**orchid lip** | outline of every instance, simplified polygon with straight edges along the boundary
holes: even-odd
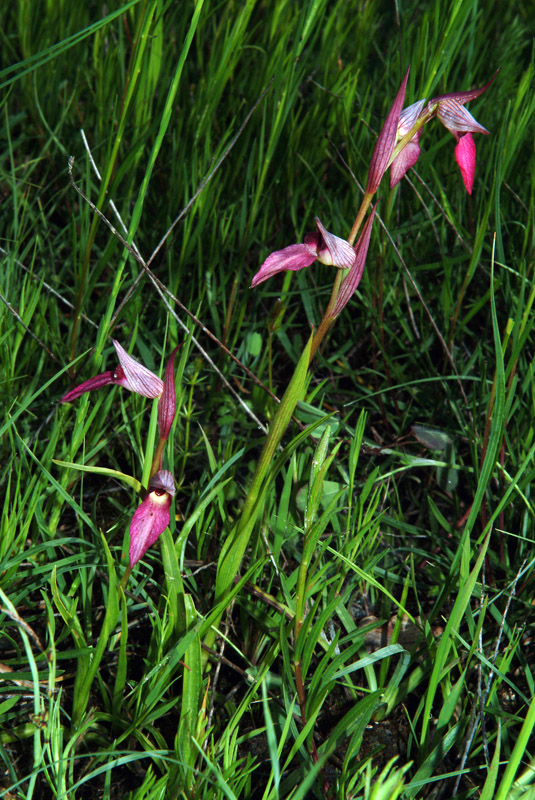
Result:
[[[317,260],[324,264],[345,269],[350,269],[355,259],[354,250],[347,241],[329,232],[316,216],[316,231],[305,235],[303,243],[289,245],[285,249],[274,251],[268,256],[252,279],[251,288],[255,287],[269,278],[283,271],[297,271],[309,266]]]
[[[134,566],[144,555],[149,548],[153,545],[170,523],[170,510],[172,498],[175,493],[175,487],[173,475],[167,470],[159,470],[151,479],[149,483],[149,490],[145,498],[135,511],[130,524],[130,542],[129,553],[130,567]]]

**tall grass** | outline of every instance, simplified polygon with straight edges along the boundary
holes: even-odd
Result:
[[[533,794],[534,656],[532,637],[535,445],[533,410],[534,97],[533,20],[528,3],[426,2],[392,6],[379,0],[194,3],[142,0],[104,5],[21,1],[3,14],[0,80],[2,102],[0,252],[1,463],[0,626],[2,796],[26,798],[309,798],[529,797]],[[318,264],[248,290],[252,277],[269,252],[302,240],[318,215],[330,230],[346,237],[360,202],[376,136],[410,62],[407,102],[482,85],[501,67],[492,88],[469,107],[491,136],[479,137],[474,192],[466,195],[453,157],[454,139],[438,125],[423,134],[421,160],[395,190],[382,186],[364,279],[300,386],[301,401],[282,441],[270,453],[262,486],[254,478],[264,438],[278,406],[260,382],[281,399],[312,331],[328,301],[333,269]],[[184,342],[176,363],[177,417],[166,459],[179,484],[170,527],[121,586],[137,486],[148,474],[157,416],[145,399],[112,386],[64,406],[57,401],[72,385],[114,366],[112,336],[157,374],[175,345]],[[235,525],[247,504],[255,506],[241,564],[221,571]],[[131,246],[127,249],[71,184],[67,161],[72,154],[74,181]],[[238,360],[233,360],[173,299],[178,299]],[[197,190],[224,154],[221,164],[197,196]],[[193,197],[188,211],[156,248]],[[230,145],[264,90],[265,96]]]

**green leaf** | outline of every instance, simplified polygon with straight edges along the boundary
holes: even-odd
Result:
[[[133,477],[120,472],[114,469],[87,465],[80,465],[75,463],[52,459],[53,463],[59,466],[84,472],[109,476],[121,481],[133,489],[138,493],[140,493],[142,489],[141,483]]]

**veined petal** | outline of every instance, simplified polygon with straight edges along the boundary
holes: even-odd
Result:
[[[316,216],[315,220],[317,228],[323,240],[318,249],[318,260],[322,263],[326,265],[347,269],[351,268],[355,260],[355,250],[347,241],[329,232]]]
[[[397,139],[398,141],[409,132],[418,119],[425,104],[425,99],[422,99],[409,106],[402,111],[399,117],[397,132]],[[416,135],[420,136],[421,129]]]
[[[498,69],[488,83],[481,88],[459,92],[447,93],[434,98],[429,102],[429,106],[435,105],[440,102],[452,99],[457,101],[462,104],[463,104],[478,97],[487,90],[495,79],[500,69]]]
[[[402,150],[392,163],[391,168],[391,172],[390,187],[393,188],[402,178],[405,174],[418,160],[420,153],[420,146],[418,142],[419,137],[417,133],[413,138]]]
[[[375,204],[365,224],[361,234],[355,246],[355,251],[356,257],[353,266],[341,285],[340,290],[333,309],[330,315],[333,319],[337,317],[351,298],[359,284],[363,274],[369,245],[372,227],[377,204]]]
[[[279,272],[289,270],[296,271],[309,266],[317,259],[317,253],[310,247],[305,244],[295,244],[287,247],[282,250],[271,253],[262,265],[260,269],[253,278],[251,288],[256,286]]]
[[[115,340],[112,340],[118,356],[120,364],[124,373],[124,381],[119,380],[116,382],[134,392],[143,396],[154,399],[162,394],[164,386],[163,381],[126,352],[122,346]]]
[[[149,480],[149,491],[156,491],[167,492],[170,496],[174,496],[176,492],[175,483],[173,475],[169,470],[160,470]]]
[[[475,172],[476,158],[476,147],[471,133],[465,133],[459,140],[455,148],[455,158],[460,169],[464,184],[467,191],[470,195],[472,192]]]
[[[399,119],[402,110],[410,68],[410,66],[406,73],[396,97],[379,135],[372,156],[366,189],[366,194],[373,194],[378,188],[382,178],[388,167],[391,156],[395,146]]]
[[[171,473],[166,470],[161,470],[154,475],[149,485],[149,491],[146,497],[133,515],[130,526],[130,541],[129,554],[130,566],[133,567],[158,538],[169,524],[170,520],[170,509],[172,497],[175,493],[174,479]]]
[[[477,122],[470,113],[458,100],[450,98],[439,102],[437,110],[437,116],[447,129],[458,138],[458,133],[474,132],[486,134],[490,132]]]
[[[71,402],[79,397],[83,394],[106,385],[116,383],[114,371],[108,371],[87,380],[64,395],[60,400],[61,403]]]

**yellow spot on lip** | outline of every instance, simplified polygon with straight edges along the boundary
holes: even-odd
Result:
[[[150,494],[151,502],[155,503],[159,505],[164,505],[168,503],[169,494],[166,492],[161,493],[161,490],[153,490]]]

